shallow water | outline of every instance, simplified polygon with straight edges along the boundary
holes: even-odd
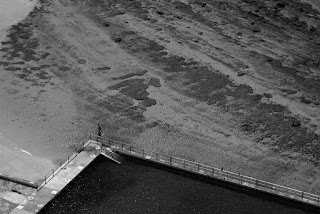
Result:
[[[116,164],[103,157],[99,157],[61,192],[57,197],[44,207],[40,213],[44,214],[55,213],[259,213],[263,214],[268,213],[307,213],[305,211],[261,198],[257,198],[243,193],[233,191],[211,183],[211,184],[188,177],[182,172],[179,174],[156,168],[136,162],[131,159],[123,159],[121,165]]]

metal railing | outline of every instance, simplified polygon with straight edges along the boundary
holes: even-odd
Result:
[[[144,149],[138,148],[119,141],[101,137],[91,135],[89,140],[93,140],[103,144],[103,145],[121,153],[124,153],[150,160],[167,165],[181,169],[197,173],[203,175],[208,176],[213,178],[230,182],[239,185],[262,191],[288,198],[315,205],[320,207],[320,196],[306,192],[276,184],[251,177],[246,176],[241,174],[225,170],[223,168],[219,169],[211,166],[198,163],[184,159],[166,155],[153,152],[149,152]]]
[[[75,148],[72,153],[69,154],[64,161],[60,161],[58,165],[54,168],[49,171],[44,177],[41,184],[38,185],[37,190],[38,191],[42,188],[59,172],[76,157],[79,156],[77,155],[92,143],[93,142],[89,141],[86,143],[83,141],[80,145]]]

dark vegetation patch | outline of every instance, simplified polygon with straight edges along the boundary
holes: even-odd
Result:
[[[34,38],[30,38],[33,34],[31,25],[32,24],[27,21],[25,21],[13,26],[10,30],[9,34],[7,36],[9,40],[9,41],[4,44],[4,48],[8,47],[6,48],[8,49],[1,49],[0,51],[5,52],[4,58],[10,60],[12,60],[16,58],[20,59],[20,58],[25,61],[38,61],[39,59],[37,54],[35,50],[39,45],[38,41]],[[29,35],[28,39],[21,39],[21,36],[26,36],[24,35]]]
[[[125,80],[117,84],[110,87],[108,87],[112,90],[119,90],[119,92],[127,96],[137,100],[146,100],[150,99],[148,97],[149,93],[147,91],[148,86],[144,83],[145,79],[128,79],[130,80]]]
[[[296,68],[288,67],[284,66],[280,60],[274,59],[273,59],[271,63],[273,69],[280,73],[283,73],[293,78],[296,84],[299,88],[299,90],[314,94],[315,94],[320,97],[320,81],[315,78],[307,78],[307,74],[304,74],[295,69]],[[294,93],[294,91],[290,90],[286,92],[293,93]]]
[[[41,65],[37,67],[31,67],[29,68],[33,71],[43,70],[42,69],[48,68],[51,66],[49,65]]]
[[[320,144],[316,144],[320,139],[318,135],[310,131],[302,125],[297,126],[293,125],[300,122],[299,118],[292,116],[290,111],[286,107],[276,104],[269,104],[261,102],[262,96],[271,97],[270,93],[262,95],[254,94],[252,88],[246,85],[236,85],[226,76],[213,68],[202,66],[198,63],[193,61],[187,60],[182,57],[169,55],[162,46],[153,41],[149,40],[131,32],[127,34],[125,30],[122,35],[128,43],[134,44],[130,47],[123,45],[122,48],[126,49],[132,54],[139,57],[144,60],[147,59],[163,69],[167,76],[165,80],[179,85],[175,89],[188,96],[203,102],[220,107],[221,110],[231,112],[239,122],[239,126],[244,132],[253,133],[257,143],[261,142],[265,137],[272,136],[272,140],[268,141],[268,144],[277,151],[281,152],[289,150],[310,155],[318,159],[317,151]],[[130,93],[144,94],[137,91],[142,91],[147,86],[142,86],[143,80],[136,79],[134,83],[129,81],[120,83],[113,87],[116,89],[125,88],[122,92],[130,96],[135,97]],[[286,69],[275,60],[272,61],[273,66],[281,66],[282,72],[294,73],[291,69]],[[132,85],[140,85],[137,89],[131,90]],[[300,84],[305,85],[306,81]],[[289,116],[283,117],[284,114]]]
[[[10,64],[10,62],[2,61],[0,61],[0,66],[9,66]]]
[[[120,94],[116,94],[118,95],[110,96],[106,99],[103,99],[99,100],[95,97],[93,97],[89,100],[88,101],[92,102],[97,103],[98,106],[106,109],[111,112],[115,114],[119,114],[120,115],[128,118],[135,122],[140,123],[145,122],[145,117],[144,119],[143,113],[145,110],[145,108],[142,108],[138,106],[134,106],[134,102],[124,97]]]
[[[93,69],[93,70],[98,71],[106,71],[111,70],[111,67],[107,66],[103,66],[105,67],[101,67]]]
[[[59,67],[59,71],[67,71],[71,70],[71,68],[66,66],[62,66],[64,67]]]
[[[150,78],[149,83],[148,81],[148,86],[150,86],[159,87],[157,88],[161,87],[161,83],[159,79],[155,78]]]
[[[42,80],[47,80],[51,79],[51,76],[46,72],[42,70],[40,71],[39,72],[34,74],[34,76]]]
[[[22,69],[19,67],[6,67],[3,69],[10,71],[17,71]]]
[[[45,52],[39,57],[42,59],[46,59],[50,54],[51,53]]]
[[[290,95],[296,94],[299,91],[315,96],[316,100],[320,95],[320,80],[316,76],[312,76],[305,70],[299,69],[297,65],[283,65],[282,60],[272,58],[261,54],[256,52],[251,52],[250,55],[251,59],[254,60],[260,64],[265,64],[272,67],[272,71],[273,70],[281,75],[283,79],[283,83],[280,85],[285,88],[280,90]]]
[[[142,76],[148,72],[147,70],[143,70],[141,71],[140,71],[132,73],[127,74],[119,77],[113,78],[113,80],[122,80],[130,78],[136,76]]]
[[[52,76],[48,74],[45,70],[51,66],[44,64],[37,66],[31,66],[26,65],[24,69],[17,66],[11,66],[14,65],[24,65],[28,62],[38,62],[39,60],[47,58],[51,54],[40,50],[40,46],[39,39],[34,36],[34,31],[35,27],[32,23],[34,17],[42,17],[44,13],[48,12],[44,9],[44,5],[42,5],[37,7],[28,15],[26,19],[11,27],[7,36],[7,41],[2,42],[3,47],[0,51],[4,53],[3,58],[8,60],[1,64],[5,70],[14,71],[14,75],[18,78],[22,79],[26,82],[30,82],[32,86],[40,87],[44,87],[48,83]]]
[[[19,61],[17,62],[12,62],[9,64],[14,65],[21,65],[25,64],[25,61]]]
[[[141,109],[141,108],[136,106],[132,106],[129,108],[122,109],[122,107],[118,107],[117,111],[116,112],[120,111],[122,115],[127,116],[135,121],[140,122],[144,122],[144,118],[142,114],[146,109],[145,108],[154,105],[156,105],[156,100],[148,97],[149,96],[149,92],[147,92],[148,87],[149,86],[144,83],[146,79],[128,79],[109,87],[109,89],[114,90],[118,90],[120,94],[124,95],[127,97],[140,101],[140,106],[145,107]],[[143,73],[141,72],[138,74],[142,75],[147,72],[143,70]],[[137,115],[137,111],[141,111],[138,113]]]

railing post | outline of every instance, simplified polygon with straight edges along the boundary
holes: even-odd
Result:
[[[301,192],[301,197],[303,200],[304,194],[304,192]]]
[[[124,149],[123,148],[123,144],[121,144],[122,152]]]
[[[45,178],[45,184],[47,184],[46,179],[46,175]]]
[[[160,159],[158,157],[158,153],[156,153],[156,160]]]
[[[52,169],[53,173],[53,178],[54,176],[54,169]]]
[[[170,155],[170,165],[172,165],[172,157]]]
[[[68,157],[68,162],[66,163],[69,163],[69,154]]]
[[[227,174],[227,179],[225,180],[228,180],[228,172],[226,172]]]
[[[184,168],[186,168],[186,160],[184,160]]]
[[[143,155],[144,158],[144,149],[142,149]]]
[[[83,149],[81,150],[84,150],[84,140],[83,143]]]
[[[214,168],[212,168],[212,175],[214,178]]]
[[[131,150],[131,145],[129,148],[129,152],[131,153],[132,149]]]
[[[89,140],[91,141],[91,133],[89,136]]]
[[[198,173],[200,170],[200,164],[198,162]]]

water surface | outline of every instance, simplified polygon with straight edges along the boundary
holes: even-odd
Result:
[[[211,183],[197,180],[196,177],[191,177],[184,173],[171,172],[162,168],[155,168],[149,164],[129,158],[123,159],[121,165],[116,164],[101,156],[92,163],[53,200],[39,213],[43,214],[56,213],[149,213],[244,213],[258,213],[262,214],[273,213],[290,214],[295,213],[300,214],[308,212],[302,210],[272,201],[233,191]]]

